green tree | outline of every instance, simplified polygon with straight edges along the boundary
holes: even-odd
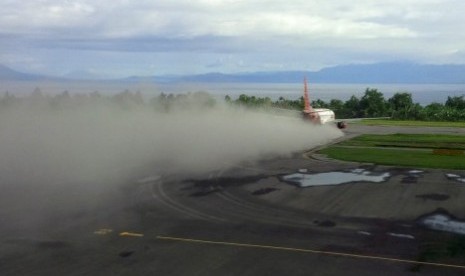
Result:
[[[412,98],[412,95],[409,93],[404,93],[406,92],[402,93],[397,93],[392,96],[388,101],[392,112],[391,117],[397,119],[408,119],[412,116],[411,112],[413,111],[414,105]]]
[[[333,110],[335,112],[336,118],[343,118],[344,116],[343,117],[344,107],[343,109],[344,104],[343,101],[336,99],[331,99],[329,103],[329,109]]]
[[[312,101],[311,105],[313,106],[311,107],[318,108],[327,108],[330,106],[327,103],[320,99],[316,99],[318,100]]]
[[[213,107],[216,103],[216,102],[215,98],[211,96],[208,92],[204,91],[198,91],[193,93],[189,93],[187,97],[187,103],[188,107],[204,108],[208,108]]]
[[[339,116],[342,118],[354,118],[361,117],[362,115],[360,108],[360,101],[356,96],[352,95],[350,99],[346,101],[343,105],[343,111],[341,115]]]
[[[360,107],[364,118],[365,117],[378,117],[387,116],[388,106],[384,98],[383,94],[376,89],[367,88],[364,95],[360,101]]]
[[[9,107],[18,102],[20,101],[13,95],[12,95],[7,91],[6,91],[3,96],[0,100],[0,107]]]
[[[441,121],[442,119],[441,111],[444,109],[444,105],[443,104],[434,102],[426,106],[423,111],[424,112],[423,117],[426,119],[424,120],[437,121]]]
[[[409,113],[409,117],[405,119],[414,120],[425,120],[425,118],[423,110],[424,109],[419,103],[415,103],[412,107]]]
[[[445,105],[447,107],[463,110],[465,110],[465,100],[463,95],[461,96],[448,97],[446,102]]]
[[[239,97],[235,102],[239,104],[246,105],[250,103],[250,97],[244,94],[240,94],[242,95],[239,95]]]

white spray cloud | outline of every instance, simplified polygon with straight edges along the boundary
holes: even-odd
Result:
[[[296,119],[231,108],[218,108],[206,110],[180,110],[169,113],[157,113],[150,110],[141,109],[129,111],[117,110],[113,107],[103,106],[96,106],[80,109],[40,112],[26,108],[2,113],[0,120],[2,130],[0,134],[0,162],[2,170],[17,171],[27,170],[35,175],[51,171],[53,176],[66,176],[70,179],[84,178],[90,180],[94,176],[113,174],[113,166],[131,168],[145,162],[156,162],[169,161],[174,170],[187,172],[215,170],[222,163],[235,163],[246,160],[255,160],[270,154],[287,154],[322,144],[341,135],[340,131],[331,126],[313,126]]]
[[[168,113],[157,112],[144,107],[127,110],[101,103],[84,106],[72,105],[53,110],[35,104],[0,110],[0,187],[2,191],[0,198],[0,214],[5,226],[9,216],[26,223],[31,220],[31,216],[40,221],[41,217],[71,209],[75,212],[91,207],[120,188],[120,184],[130,184],[150,174],[197,174],[224,168],[242,161],[254,161],[269,155],[285,155],[322,144],[343,134],[333,126],[314,126],[294,118],[278,117],[267,114],[231,108],[224,108],[179,110]]]

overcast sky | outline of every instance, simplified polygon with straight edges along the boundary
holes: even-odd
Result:
[[[291,70],[315,70],[339,64],[402,61],[437,64],[452,63],[465,64],[465,1],[461,0],[291,0],[177,0],[85,0],[79,1],[67,0],[0,0],[0,63],[22,71],[54,75],[62,75],[75,71],[85,71],[107,76],[182,74],[192,74],[210,72],[237,72]]]

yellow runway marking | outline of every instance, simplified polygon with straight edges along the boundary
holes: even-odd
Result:
[[[412,260],[392,258],[375,256],[355,254],[336,252],[307,249],[287,247],[274,246],[268,245],[250,244],[244,243],[226,242],[205,240],[185,238],[164,236],[157,236],[157,239],[164,240],[179,241],[183,242],[198,243],[220,245],[239,247],[243,247],[265,249],[278,250],[308,253],[336,256],[349,257],[362,259],[379,260],[393,262],[427,265],[442,267],[465,269],[465,266],[440,263],[426,262]]]
[[[120,235],[118,236],[123,236],[138,237],[142,237],[145,235],[138,233],[126,232],[122,232],[118,234]]]
[[[112,229],[102,228],[103,229],[99,229],[95,231],[94,230],[94,234],[99,235],[106,235],[112,233],[113,231]]]

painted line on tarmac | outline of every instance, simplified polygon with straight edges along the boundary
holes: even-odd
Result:
[[[386,261],[393,262],[414,264],[421,265],[427,265],[441,267],[454,268],[465,269],[465,266],[441,263],[427,262],[404,259],[365,255],[346,253],[326,251],[298,248],[267,245],[254,244],[242,243],[230,242],[216,241],[196,239],[177,237],[163,236],[157,236],[157,239],[192,243],[208,244],[241,247],[264,249],[277,250],[317,254],[335,256],[347,257],[363,259],[376,260]]]
[[[143,237],[144,235],[140,233],[128,232],[123,232],[119,233],[119,236],[126,237],[124,236],[131,237]]]

